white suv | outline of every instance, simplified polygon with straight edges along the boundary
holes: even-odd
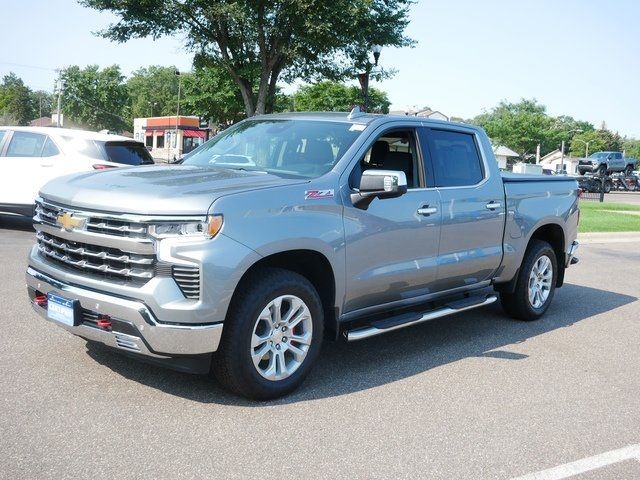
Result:
[[[44,127],[0,127],[0,212],[33,216],[35,198],[41,186],[54,178],[72,173],[125,166],[131,166],[154,163],[151,156],[143,144],[126,137],[78,130]]]

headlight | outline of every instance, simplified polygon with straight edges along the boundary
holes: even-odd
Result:
[[[213,215],[208,217],[207,221],[197,222],[164,222],[150,225],[148,229],[150,235],[156,238],[195,238],[199,237],[208,238],[214,238],[223,226],[223,215]]]

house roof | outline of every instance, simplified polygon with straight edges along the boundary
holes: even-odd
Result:
[[[507,147],[502,145],[497,145],[499,146],[494,146],[493,150],[495,155],[499,156],[512,157],[519,157],[520,155]]]

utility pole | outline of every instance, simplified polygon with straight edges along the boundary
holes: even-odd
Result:
[[[562,140],[561,147],[561,159],[560,172],[561,174],[564,170],[564,156],[565,144],[565,140]]]
[[[63,82],[61,76],[61,72],[58,68],[58,70],[56,70],[58,74],[58,91],[57,108],[57,112],[56,125],[59,129],[61,126],[61,109],[62,95],[64,87]]]
[[[176,117],[175,142],[175,147],[177,151],[177,155],[176,159],[180,157],[181,151],[180,145],[178,141],[178,132],[179,118],[180,108],[181,86],[181,75],[179,70],[176,70],[175,73],[178,77],[178,91],[177,106]]]

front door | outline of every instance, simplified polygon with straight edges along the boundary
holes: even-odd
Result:
[[[363,309],[371,310],[392,305],[400,306],[432,292],[433,285],[437,277],[437,257],[441,217],[439,192],[434,188],[427,188],[433,177],[429,169],[425,169],[415,130],[411,128],[386,130],[378,136],[351,175],[350,184],[351,189],[357,188],[362,171],[370,169],[401,170],[407,175],[408,192],[400,197],[387,199],[375,199],[366,210],[354,207],[347,197],[344,213],[346,244],[346,265],[347,285],[344,312],[348,314]]]
[[[498,169],[489,169],[486,161],[480,153],[479,140],[473,130],[462,127],[425,128],[420,131],[421,143],[427,144],[433,167],[436,185],[439,192],[442,218],[438,258],[438,276],[436,287],[439,291],[472,286],[491,279],[502,262],[504,223],[505,219],[504,190],[502,179],[499,175],[491,173]]]

